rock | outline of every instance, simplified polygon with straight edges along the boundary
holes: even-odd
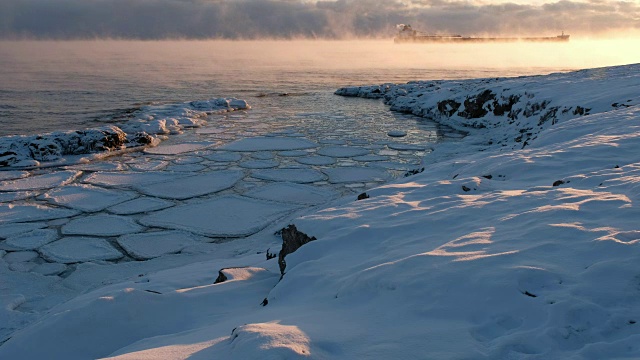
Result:
[[[495,99],[495,94],[490,90],[486,90],[481,93],[473,96],[468,97],[464,102],[465,109],[457,114],[468,119],[474,119],[483,117],[489,112],[484,108],[484,104],[488,101]]]
[[[221,269],[219,270],[219,274],[218,276],[214,282],[214,284],[222,283],[228,279],[226,275],[221,271],[225,269]]]
[[[552,185],[554,187],[556,187],[560,185],[565,184],[565,181],[561,180],[559,180],[555,181]]]
[[[369,199],[367,198],[371,197],[365,192],[363,193],[362,193],[358,195],[357,200]]]
[[[288,227],[281,229],[282,237],[283,241],[282,248],[279,253],[278,262],[281,274],[282,277],[285,272],[286,265],[285,256],[292,253],[305,244],[314,240],[318,240],[314,237],[309,237],[308,235],[298,231],[295,225],[289,225]]]
[[[463,185],[462,188],[463,191],[467,192],[471,190],[471,189]]]
[[[437,107],[439,112],[449,117],[453,116],[459,108],[461,104],[461,103],[451,99],[447,99],[449,100],[445,100],[438,102]]]

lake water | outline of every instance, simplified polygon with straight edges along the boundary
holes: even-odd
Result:
[[[242,42],[220,41],[170,41],[148,42],[115,41],[67,42],[0,42],[0,136],[87,128],[102,125],[115,114],[153,102],[168,103],[220,97],[235,97],[245,99],[256,109],[269,109],[271,115],[284,118],[297,112],[322,111],[332,108],[345,113],[366,113],[379,115],[382,108],[379,102],[358,101],[354,103],[331,95],[339,86],[435,79],[451,79],[525,75],[564,71],[587,66],[612,65],[626,61],[623,55],[612,53],[597,55],[583,50],[588,45],[577,42],[569,44],[417,44],[397,45],[390,41],[252,41]],[[287,93],[292,96],[263,96]]]

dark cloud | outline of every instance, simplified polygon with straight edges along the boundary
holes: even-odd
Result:
[[[495,34],[508,32],[514,34],[549,34],[564,30],[573,34],[589,34],[640,28],[640,5],[633,1],[611,1],[597,0],[569,1],[565,0],[539,5],[449,0],[339,0],[335,1],[275,0],[0,0],[0,38],[41,38],[58,39],[103,37],[148,39],[171,38],[229,38],[233,39],[317,37],[326,38],[365,37],[392,37],[396,23],[410,23],[416,28],[429,32],[442,32],[466,34]]]

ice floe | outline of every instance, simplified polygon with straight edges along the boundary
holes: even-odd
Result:
[[[242,157],[242,155],[238,153],[232,152],[215,152],[215,153],[208,155],[204,156],[205,158],[213,161],[222,162],[234,162],[239,161]]]
[[[388,173],[382,169],[362,167],[342,167],[338,168],[330,168],[321,170],[328,176],[328,181],[331,183],[344,183],[367,182],[379,182],[389,180],[390,177]]]
[[[31,204],[16,205],[10,204],[0,204],[0,225],[8,223],[37,221],[58,219],[71,217],[77,215],[79,212],[75,210],[55,208],[43,205]]]
[[[7,238],[19,234],[28,232],[37,229],[44,228],[48,225],[43,222],[31,222],[27,223],[20,223],[8,224],[0,225],[0,238]]]
[[[203,142],[196,142],[194,143],[186,143],[171,145],[164,145],[162,144],[156,147],[148,148],[144,150],[146,153],[160,155],[175,155],[192,152],[214,146],[217,143]]]
[[[140,197],[135,199],[125,202],[119,204],[111,207],[107,209],[108,211],[118,215],[128,215],[159,210],[167,208],[172,206],[175,204],[173,202],[158,198],[152,197]]]
[[[387,160],[390,158],[387,156],[378,155],[372,154],[367,154],[369,155],[364,155],[351,158],[356,161],[363,162],[370,162]]]
[[[192,164],[196,164],[201,162],[205,160],[202,157],[198,156],[183,156],[173,160],[173,163],[180,165]]]
[[[190,233],[179,231],[172,231],[160,231],[126,235],[122,236],[117,239],[118,244],[132,257],[139,260],[146,260],[168,254],[179,252],[186,247],[198,243],[198,238]]]
[[[193,173],[202,171],[206,169],[208,167],[202,164],[185,164],[183,165],[171,164],[166,167],[167,172],[168,171],[179,172],[191,172]]]
[[[106,240],[101,238],[85,237],[66,237],[62,239],[51,243],[44,246],[39,250],[43,257],[49,261],[68,264],[73,263],[103,260],[116,260],[122,258],[124,255],[116,249]]]
[[[113,162],[100,161],[94,162],[81,164],[77,164],[63,167],[68,170],[87,171],[122,171],[127,170],[127,166],[119,162]]]
[[[37,258],[38,258],[39,254],[34,251],[17,251],[13,252],[9,252],[1,259],[10,264],[22,262],[28,262]]]
[[[338,192],[328,189],[314,186],[292,183],[275,183],[257,187],[243,194],[245,196],[262,199],[302,205],[315,205],[326,202],[338,196]]]
[[[140,185],[134,186],[138,191],[147,195],[169,199],[186,199],[218,192],[232,187],[237,182],[244,177],[244,172],[235,170],[227,170],[225,171],[215,171],[193,176],[179,178],[171,181]]]
[[[14,170],[16,171],[0,171],[0,181],[17,179],[25,177],[29,175],[29,173],[25,171],[20,171]]]
[[[278,152],[278,155],[285,157],[297,157],[304,156],[308,154],[308,152],[301,150],[290,150],[286,151],[282,151]]]
[[[147,184],[162,182],[170,182],[182,177],[189,176],[186,174],[179,174],[168,172],[99,172],[88,175],[83,181],[90,184],[108,187],[128,187],[139,186]]]
[[[56,240],[59,238],[57,230],[51,229],[37,229],[28,232],[12,236],[7,238],[2,246],[6,248],[18,250],[33,250]]]
[[[8,192],[0,193],[0,203],[7,202],[11,202],[19,200],[21,200],[29,198],[34,197],[40,194],[40,192],[30,191],[19,191],[17,192]]]
[[[318,147],[318,144],[302,138],[274,137],[255,137],[251,138],[246,138],[235,141],[231,143],[220,146],[219,149],[223,150],[244,152],[263,151],[273,151],[296,150],[306,149]]]
[[[273,160],[249,160],[238,163],[238,166],[245,168],[252,169],[263,169],[274,168],[278,166],[280,162]]]
[[[145,225],[180,230],[185,230],[197,234],[212,237],[243,237],[258,232],[285,214],[297,208],[291,205],[234,195],[227,195],[205,200],[198,203],[180,205],[142,217],[139,221]]]
[[[251,176],[257,179],[272,181],[279,181],[301,183],[311,183],[325,180],[326,176],[320,171],[312,169],[282,168],[284,169],[272,169],[254,170],[251,172]]]
[[[169,163],[168,161],[160,160],[141,159],[137,161],[129,162],[128,164],[131,169],[135,171],[158,171],[166,168]]]
[[[324,156],[337,157],[341,158],[344,157],[349,157],[362,156],[368,154],[371,152],[367,149],[359,147],[345,146],[332,146],[330,147],[326,147],[319,149],[317,153]]]
[[[115,236],[138,232],[142,231],[144,229],[132,219],[128,217],[102,214],[98,214],[74,219],[62,226],[61,230],[62,234],[69,235],[113,236]]]
[[[337,163],[336,162],[335,158],[327,156],[317,156],[313,155],[315,156],[307,156],[299,157],[295,159],[298,162],[302,164],[309,165],[321,166],[326,165],[331,165],[335,163]]]
[[[70,183],[78,177],[82,173],[77,171],[61,171],[40,175],[36,175],[15,180],[4,181],[0,182],[0,191],[14,191],[39,190],[48,189],[65,185]]]
[[[67,268],[66,264],[56,263],[42,263],[30,269],[31,272],[46,276],[57,275],[63,273]]]
[[[415,144],[395,143],[390,143],[386,145],[390,148],[390,149],[402,151],[423,151],[427,149],[426,145]]]
[[[377,162],[373,162],[368,166],[372,167],[376,167],[393,170],[405,171],[412,170],[416,169],[420,167],[420,162],[408,163],[393,162],[385,161],[379,161]]]
[[[80,184],[72,184],[52,190],[42,195],[42,198],[54,204],[59,205],[86,212],[97,212],[122,202],[130,200],[137,195],[129,192],[121,191],[109,190],[90,185]]]

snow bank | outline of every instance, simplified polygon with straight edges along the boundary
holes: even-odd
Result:
[[[640,275],[637,268],[640,255],[640,108],[637,104],[640,84],[639,65],[539,77],[491,80],[492,93],[525,91],[537,99],[548,99],[559,108],[591,107],[590,114],[558,115],[539,125],[539,116],[524,116],[524,109],[515,121],[491,113],[475,119],[456,114],[441,116],[438,120],[470,131],[458,147],[438,145],[423,172],[368,191],[369,199],[343,198],[293,221],[300,231],[317,238],[286,257],[286,272],[281,279],[277,263],[252,249],[244,254],[167,270],[94,290],[56,307],[37,322],[17,332],[0,347],[0,358],[95,358],[134,359],[233,358],[392,359],[425,358],[470,359],[640,358]],[[257,214],[255,199],[228,197],[235,202],[215,207],[203,202],[171,208],[142,219],[169,228],[193,227],[197,215],[215,210],[225,223],[216,226],[236,226],[221,209],[237,205],[268,223],[275,220],[271,203]],[[474,98],[486,80],[439,83],[445,91],[419,97],[410,109],[425,109],[454,92],[454,99]],[[409,102],[407,95],[398,90],[416,83],[386,90],[389,103]],[[526,144],[511,137],[523,126],[532,128]],[[20,297],[6,296],[1,304],[11,309],[19,308]],[[184,221],[180,226],[166,226],[166,221]],[[251,224],[236,224],[240,231]],[[630,106],[610,106],[621,101]],[[183,246],[170,244],[173,252]]]
[[[211,114],[251,108],[245,101],[233,98],[215,98],[208,100],[187,102],[183,103],[145,106],[122,119],[123,123],[117,126],[107,126],[95,129],[90,129],[78,131],[63,131],[44,134],[24,136],[25,135],[0,137],[0,170],[4,167],[36,167],[44,163],[56,165],[72,162],[67,157],[77,155],[84,155],[93,153],[110,152],[127,148],[158,145],[159,141],[157,135],[176,133],[181,133],[185,128],[200,127],[206,124],[206,117]]]

